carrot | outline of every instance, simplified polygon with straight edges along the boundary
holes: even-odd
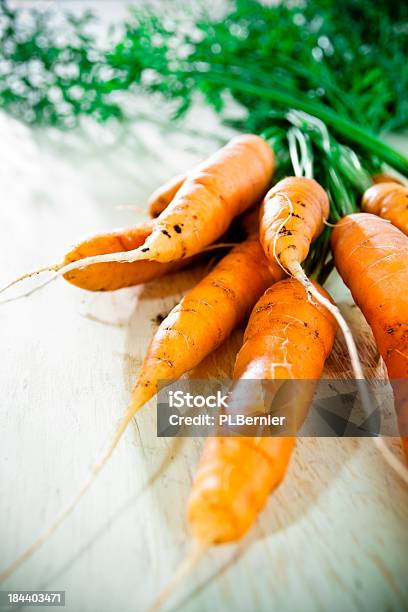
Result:
[[[129,263],[116,262],[95,264],[84,268],[79,268],[64,274],[65,280],[78,287],[90,291],[112,291],[144,283],[156,279],[185,267],[195,258],[193,257],[173,262],[163,263],[146,260]],[[29,278],[43,271],[58,271],[72,262],[76,262],[89,256],[121,252],[125,249],[132,250],[143,244],[152,231],[153,221],[138,225],[132,228],[97,234],[86,239],[73,247],[65,256],[61,263],[46,267],[24,275],[10,283],[3,290],[12,286],[24,278]],[[3,300],[6,302],[30,295],[57,278],[58,274],[38,286],[14,298]]]
[[[408,378],[408,296],[405,289],[408,285],[408,239],[397,228],[378,217],[365,213],[357,213],[343,218],[335,227],[332,234],[332,245],[336,267],[345,283],[349,287],[355,301],[362,311],[372,328],[377,344],[386,364],[390,378]]]
[[[329,203],[327,195],[321,186],[313,179],[302,177],[288,177],[276,184],[265,197],[260,220],[260,240],[268,259],[272,261],[276,260],[290,273],[295,276],[299,266],[304,260],[308,254],[311,242],[321,233],[329,213]]]
[[[240,539],[250,529],[267,500],[271,491],[277,487],[285,475],[295,444],[293,434],[286,437],[261,436],[257,437],[215,437],[207,439],[194,481],[187,509],[187,518],[193,538],[192,552],[182,564],[169,585],[156,601],[155,610],[159,608],[179,583],[193,568],[199,559],[210,546]],[[234,372],[234,378],[238,384],[244,380],[259,380],[320,379],[325,361],[333,346],[337,325],[331,314],[322,306],[309,300],[303,286],[294,279],[286,279],[277,283],[267,290],[253,309],[244,337],[244,343],[237,356]],[[315,283],[315,289],[330,301],[328,294]],[[238,385],[235,392],[240,394]]]
[[[338,307],[317,291],[303,270],[301,264],[308,254],[310,245],[321,231],[328,214],[329,204],[325,192],[313,179],[304,177],[290,177],[281,181],[271,189],[265,197],[260,219],[260,239],[269,261],[275,260],[305,287],[310,296],[326,307],[336,320],[343,333],[350,357],[352,369],[356,380],[363,407],[368,416],[371,412],[371,401],[367,388],[364,384],[365,377],[353,336],[349,327]],[[402,477],[407,478],[381,438],[372,439],[390,466]]]
[[[328,309],[337,321],[344,335],[351,359],[356,378],[364,378],[356,347],[350,330],[336,305],[322,295],[309,280],[301,265],[307,256],[312,242],[321,232],[329,213],[329,203],[327,195],[323,189],[314,179],[305,177],[287,177],[275,185],[266,195],[261,208],[260,221],[260,240],[267,257],[271,262],[275,261],[286,271],[300,282],[311,296]]]
[[[271,148],[261,137],[254,135],[244,135],[235,138],[228,144],[192,171],[168,207],[160,214],[155,223],[151,234],[141,249],[126,254],[122,261],[132,261],[132,256],[164,262],[177,260],[197,253],[213,242],[225,232],[233,219],[259,200],[265,192],[271,180],[274,167],[274,158]]]
[[[408,236],[408,187],[394,182],[386,182],[373,185],[363,195],[361,203],[361,207],[364,212],[375,214],[389,221]]]
[[[188,264],[189,260],[181,260],[176,262],[162,263],[147,260],[128,263],[119,262],[98,264],[66,273],[63,277],[70,283],[80,288],[91,291],[111,291],[144,283],[161,277],[170,272],[176,271]],[[141,246],[152,232],[153,222],[148,222],[129,229],[124,229],[102,234],[98,234],[87,239],[78,244],[65,255],[61,267],[73,262],[95,255],[133,250]]]
[[[185,181],[189,173],[183,173],[185,174],[180,174],[174,177],[154,191],[149,198],[147,203],[148,205],[148,211],[151,217],[154,218],[158,217],[167,207],[173,199]]]
[[[361,309],[373,332],[379,351],[385,362],[390,379],[408,379],[408,297],[406,289],[408,285],[408,239],[402,232],[382,218],[366,213],[358,213],[343,218],[335,227],[332,234],[332,246],[337,270],[350,290],[354,300]],[[398,414],[401,430],[406,433],[408,425],[408,398],[398,398]],[[408,438],[404,435],[403,443],[408,460]]]
[[[101,264],[95,264],[86,269],[77,269],[64,274],[65,280],[80,288],[91,291],[111,291],[143,283],[160,277],[169,272],[178,270],[183,266],[176,264],[163,264],[147,261],[142,262],[122,263],[118,262]],[[150,221],[129,229],[123,229],[91,236],[73,247],[65,256],[62,262],[33,271],[18,278],[1,289],[0,293],[22,280],[36,275],[44,271],[52,271],[57,272],[62,268],[73,262],[92,256],[134,250],[143,245],[152,232],[154,224]],[[177,190],[176,186],[180,182],[181,176],[175,178],[156,190],[149,198],[149,207],[160,207],[160,213],[164,210],[173,198]],[[36,288],[18,297],[26,297],[49,283],[47,281]]]
[[[264,139],[255,135],[245,135],[237,137],[192,171],[169,205],[154,222],[152,232],[143,245],[133,250],[98,255],[72,262],[60,268],[55,267],[43,268],[21,278],[46,270],[55,270],[54,278],[80,268],[95,264],[117,262],[132,262],[142,260],[151,260],[163,263],[171,262],[186,258],[200,252],[210,245],[226,231],[233,219],[256,203],[264,194],[271,180],[275,164],[272,150]],[[13,281],[4,287],[0,292],[8,288],[17,281]]]
[[[187,294],[162,323],[156,333],[147,352],[133,396],[130,412],[133,413],[157,392],[157,381],[162,380],[175,380],[200,362],[207,355],[216,349],[242,320],[265,289],[273,282],[283,277],[283,271],[275,264],[270,267],[263,253],[256,234],[237,246],[194,288]]]
[[[378,173],[374,175],[373,174],[372,179],[374,184],[385,183],[393,182],[399,184],[403,184],[401,180],[395,176],[384,173]]]
[[[167,273],[180,269],[181,265],[177,263],[170,263],[164,264],[147,261],[142,262],[122,263],[118,262],[99,264],[95,264],[86,269],[78,269],[64,274],[65,280],[80,288],[91,291],[111,291],[147,282],[154,279],[159,278]],[[45,268],[46,271],[57,271],[61,268],[73,262],[92,256],[134,250],[143,245],[152,232],[153,228],[153,222],[147,222],[129,229],[123,229],[101,234],[96,234],[74,246],[65,256],[61,263]],[[157,217],[169,204],[186,178],[187,174],[178,175],[153,192],[148,201],[148,208],[151,217]],[[44,269],[41,269],[23,277],[33,276]]]
[[[175,272],[185,267],[200,256],[189,258],[167,263],[145,260],[128,263],[119,262],[96,264],[64,274],[65,280],[80,288],[92,291],[111,291],[140,284],[160,278],[168,273]],[[66,254],[60,267],[85,258],[94,255],[133,250],[142,245],[151,233],[153,228],[153,221],[148,221],[132,228],[94,235],[78,244]],[[230,228],[227,239],[231,236],[236,240],[236,233],[241,238],[243,232],[246,237],[258,229],[255,221],[256,211],[251,211],[238,220],[237,224]],[[221,248],[231,244],[217,242],[212,246]]]
[[[194,482],[187,513],[191,530],[195,538],[213,544],[239,539],[247,532],[266,501],[271,490],[277,486],[285,474],[294,445],[294,437],[222,437],[210,438],[206,441],[202,458]],[[234,373],[234,379],[262,380],[275,379],[319,379],[322,373],[325,361],[332,348],[337,327],[334,319],[322,305],[310,303],[302,285],[292,278],[278,282],[266,291],[254,308],[245,332],[244,343],[237,356]],[[315,283],[316,290],[329,299],[328,294]]]
[[[226,255],[205,278],[184,297],[180,304],[175,307],[161,324],[154,337],[147,352],[129,407],[119,423],[107,452],[94,467],[91,474],[72,503],[64,510],[50,528],[31,545],[1,576],[8,576],[42,544],[58,527],[73,510],[78,502],[94,481],[97,475],[108,461],[135,414],[157,391],[158,381],[174,380],[195,366],[205,357],[222,343],[236,326],[240,324],[258,298],[269,285],[283,277],[283,270],[276,264],[270,265],[263,254],[257,235],[253,235]]]

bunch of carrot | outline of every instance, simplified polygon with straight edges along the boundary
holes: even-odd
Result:
[[[310,264],[319,256],[324,270],[329,256],[328,228],[333,220],[333,180],[339,189],[339,178],[333,177],[323,186],[312,177],[311,165],[302,160],[297,147],[292,147],[291,158],[296,176],[288,176],[273,186],[276,159],[269,141],[259,136],[242,134],[187,174],[177,177],[153,194],[149,202],[150,221],[137,227],[95,236],[73,248],[60,264],[48,268],[78,287],[94,291],[109,291],[149,281],[189,264],[198,254],[224,244],[220,241],[236,217],[244,229],[245,239],[237,243],[164,319],[151,341],[128,408],[113,436],[111,444],[72,503],[63,511],[52,525],[1,575],[6,578],[44,542],[74,508],[112,454],[135,413],[156,394],[159,381],[174,381],[219,347],[232,331],[249,317],[242,347],[236,357],[231,398],[238,394],[240,380],[319,380],[339,326],[345,335],[356,379],[364,376],[350,330],[330,296],[310,274]],[[408,297],[398,289],[408,286],[408,189],[386,175],[362,196],[361,212],[342,216],[332,230],[331,249],[338,271],[370,325],[391,379],[408,378]],[[296,440],[292,435],[285,437],[216,437],[207,439],[188,505],[188,522],[197,545],[187,562],[176,576],[179,580],[208,546],[238,539],[250,528],[271,492],[284,478]],[[398,397],[398,416],[408,459],[408,398]],[[387,457],[406,480],[406,474],[394,457]],[[304,414],[311,397],[304,397]]]

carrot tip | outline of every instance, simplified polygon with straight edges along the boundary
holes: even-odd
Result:
[[[0,288],[0,294],[6,291],[13,286],[26,279],[31,278],[43,272],[57,272],[61,268],[62,264],[53,264],[53,265],[42,267],[35,270],[31,272],[26,273],[15,279]]]
[[[15,571],[39,549],[65,521],[74,510],[80,501],[95,481],[97,476],[108,462],[127,428],[135,413],[134,407],[130,406],[116,428],[111,442],[107,450],[102,457],[93,467],[88,478],[84,483],[79,491],[71,502],[57,517],[53,523],[0,574],[0,582],[11,576]]]
[[[172,580],[168,584],[155,600],[152,605],[148,610],[148,612],[159,612],[171,596],[176,589],[186,577],[188,577],[195,568],[210,547],[210,543],[203,541],[199,541],[195,540],[189,553],[181,563],[175,573]]]
[[[12,281],[0,289],[0,294],[4,292],[16,284],[24,280],[46,271],[55,272],[53,276],[45,282],[37,287],[21,295],[1,301],[0,304],[7,303],[31,295],[60,276],[64,275],[71,271],[101,263],[111,263],[118,262],[129,263],[141,260],[145,260],[150,258],[139,248],[131,251],[111,253],[93,256],[77,260],[65,265],[61,264],[40,268],[32,272],[27,273]]]

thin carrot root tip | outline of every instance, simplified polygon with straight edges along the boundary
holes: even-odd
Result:
[[[143,247],[141,247],[134,250],[120,252],[110,253],[88,257],[74,261],[59,268],[57,272],[59,277],[72,271],[87,267],[91,265],[106,263],[112,263],[116,262],[123,263],[131,263],[137,261],[149,259],[149,252],[144,252]]]
[[[70,505],[55,522],[53,526],[19,557],[12,570],[32,555],[48,538],[74,509],[109,459],[119,442],[128,425],[138,410],[156,394],[158,379],[166,380],[174,377],[176,368],[179,376],[190,369],[192,357],[199,362],[227,337],[235,326],[240,322],[262,293],[271,283],[282,276],[280,269],[276,266],[271,271],[257,238],[253,236],[237,246],[231,253],[227,254],[205,278],[185,296],[181,304],[176,307],[180,312],[186,311],[188,323],[179,329],[176,316],[172,322],[167,321],[160,327],[149,349],[127,411],[115,432],[109,450],[94,467],[90,478]],[[219,318],[215,318],[210,325],[207,315],[209,307],[213,311],[212,304],[218,304],[224,299],[223,313],[224,319],[221,326]],[[200,349],[199,354],[195,353],[198,345]],[[62,274],[67,268],[61,268]]]
[[[40,274],[44,272],[56,272],[61,268],[61,264],[53,264],[53,265],[42,267],[28,273],[26,273],[17,278],[0,288],[0,294],[6,291],[10,288],[19,283],[27,279],[31,278]]]
[[[168,601],[176,590],[181,584],[195,569],[202,558],[210,547],[210,543],[195,540],[189,553],[176,570],[172,579],[156,599],[150,608],[148,612],[159,612]]]
[[[115,431],[111,442],[106,452],[91,470],[90,475],[72,501],[60,514],[48,529],[42,534],[0,574],[0,583],[8,578],[26,561],[42,546],[65,521],[75,509],[80,501],[95,481],[99,474],[108,462],[119,443],[129,424],[137,410],[141,407],[141,403],[131,405],[119,423]]]
[[[84,268],[94,264],[119,262],[122,263],[130,263],[148,259],[148,253],[143,252],[143,249],[137,249],[132,251],[111,253],[89,257],[77,260],[65,265],[59,264],[52,266],[41,268],[33,272],[25,274],[9,283],[0,290],[0,295],[11,287],[24,280],[46,271],[55,272],[53,276],[42,284],[35,288],[21,295],[5,300],[0,303],[5,303],[28,296],[37,291],[59,277],[65,275],[71,271]]]

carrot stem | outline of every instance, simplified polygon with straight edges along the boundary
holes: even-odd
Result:
[[[301,110],[317,117],[332,127],[335,131],[374,154],[403,174],[408,176],[408,158],[382,141],[369,131],[359,126],[351,120],[337,113],[328,107],[320,103],[293,95],[285,91],[271,88],[266,89],[257,85],[237,80],[226,75],[206,72],[207,73],[197,73],[197,77],[220,83],[228,87],[284,106]]]

